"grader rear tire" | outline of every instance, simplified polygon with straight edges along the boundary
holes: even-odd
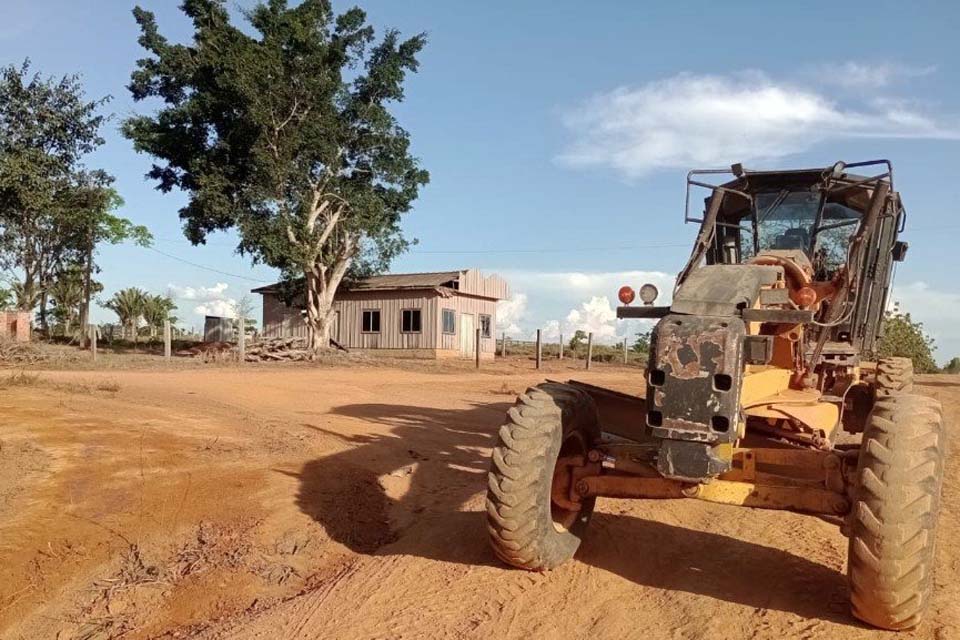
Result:
[[[853,615],[871,625],[890,630],[910,629],[920,623],[931,599],[935,541],[945,460],[945,438],[940,403],[928,397],[905,394],[878,398],[864,431],[857,471],[857,494],[851,514],[851,532],[848,555],[848,574]]]
[[[593,511],[595,499],[584,499],[577,510],[562,509],[552,498],[556,464],[560,456],[586,455],[601,434],[596,406],[587,394],[571,386],[555,383],[545,383],[527,390],[508,412],[506,422],[500,429],[500,439],[493,451],[486,504],[489,538],[495,554],[507,564],[532,571],[549,570],[572,558],[578,548]]]
[[[913,364],[911,358],[899,357],[882,358],[877,362],[875,391],[877,399],[894,395],[913,392],[914,376]]]

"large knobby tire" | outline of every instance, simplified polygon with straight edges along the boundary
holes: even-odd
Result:
[[[500,428],[498,445],[493,450],[486,506],[490,542],[497,556],[512,566],[535,571],[549,570],[572,558],[578,548],[594,508],[595,499],[584,499],[576,511],[561,508],[550,498],[558,456],[586,455],[601,434],[595,402],[585,393],[566,384],[545,383],[527,390],[507,413],[506,423]]]
[[[895,395],[913,392],[914,378],[913,364],[911,358],[899,357],[882,358],[877,362],[875,390],[877,399]]]
[[[908,629],[919,624],[930,601],[933,584],[934,552],[945,457],[945,438],[940,403],[931,398],[909,394],[878,398],[865,429],[859,456],[856,496],[851,514],[848,566],[852,611],[857,618],[881,628],[895,630]]]

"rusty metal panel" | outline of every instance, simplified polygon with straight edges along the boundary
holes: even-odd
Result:
[[[668,315],[658,324],[653,335],[651,366],[648,372],[648,405],[647,422],[653,435],[658,437],[707,443],[732,442],[736,439],[744,357],[743,352],[745,325],[739,318]]]

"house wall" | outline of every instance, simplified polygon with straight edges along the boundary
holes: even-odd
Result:
[[[437,293],[433,290],[345,292],[334,302],[338,315],[338,321],[332,335],[339,343],[348,348],[371,349],[435,349],[437,345]],[[421,331],[417,333],[402,333],[401,328],[402,309],[421,309]],[[381,310],[381,324],[379,333],[362,333],[362,314],[363,310]]]
[[[479,328],[479,314],[491,315],[491,337],[481,339],[481,357],[492,357],[495,351],[496,301],[457,293],[447,289],[444,295],[432,290],[349,292],[340,294],[334,304],[338,318],[331,332],[333,339],[348,349],[381,350],[400,349],[427,354],[427,357],[460,357],[461,316],[468,313],[474,317],[473,328]],[[298,307],[288,307],[273,294],[263,294],[263,332],[266,337],[307,337],[306,325]],[[421,333],[401,333],[402,309],[421,309]],[[362,328],[362,312],[369,309],[381,310],[381,329],[379,333],[363,333]],[[455,313],[456,333],[442,334],[442,308],[452,309]]]
[[[0,339],[10,340],[18,342],[30,342],[31,316],[30,312],[10,310],[12,311],[0,311]]]
[[[481,338],[481,355],[488,354],[492,356],[496,349],[496,301],[488,299],[464,295],[452,295],[448,297],[438,297],[439,308],[436,318],[436,330],[439,337],[438,348],[444,351],[451,351],[460,356],[462,318],[465,313],[473,316],[473,329],[480,328],[479,315],[487,315],[491,316],[491,334],[489,338]],[[442,309],[452,309],[455,313],[455,322],[456,330],[454,334],[443,334],[442,329]],[[474,335],[471,339],[476,340]]]

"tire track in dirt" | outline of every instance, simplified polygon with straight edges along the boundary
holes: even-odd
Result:
[[[307,593],[283,605],[208,633],[205,638],[264,638],[280,628],[282,638],[410,638],[643,637],[676,639],[745,637],[759,639],[802,638],[856,639],[895,637],[860,624],[849,615],[845,573],[847,542],[834,525],[816,518],[789,513],[736,508],[691,501],[601,501],[589,534],[575,561],[546,574],[531,574],[504,568],[491,561],[482,532],[482,486],[463,506],[471,517],[426,517],[404,530],[400,539],[360,558],[333,586],[318,593]],[[938,591],[927,622],[916,630],[896,634],[897,640],[918,638],[943,640],[960,627],[957,608],[960,561],[958,550],[957,495],[960,490],[957,457],[953,455],[948,468],[940,535]],[[923,392],[941,397],[952,432],[960,410],[960,383],[942,387],[922,386]]]

